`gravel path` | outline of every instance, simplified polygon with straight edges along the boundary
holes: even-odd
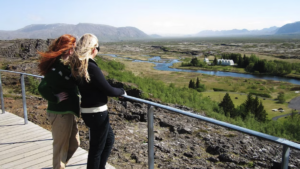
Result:
[[[288,107],[293,109],[300,110],[300,96],[293,98],[289,103]]]
[[[293,113],[289,113],[289,114],[282,115],[274,117],[271,119],[275,121],[279,119],[277,118],[279,118],[291,115]],[[300,114],[300,112],[297,113]]]
[[[288,107],[293,109],[300,110],[300,96],[293,98],[289,103]],[[289,113],[289,114],[282,115],[274,117],[271,119],[275,121],[279,118],[291,115],[293,113]],[[299,113],[300,115],[300,112],[298,112]]]

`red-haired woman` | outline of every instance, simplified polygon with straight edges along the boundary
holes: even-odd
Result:
[[[75,116],[79,116],[80,107],[79,106],[79,94],[75,82],[68,64],[69,57],[73,57],[74,50],[76,45],[76,38],[70,34],[65,34],[52,42],[47,52],[38,52],[41,56],[40,62],[38,66],[39,71],[44,77],[39,85],[38,89],[42,97],[48,101],[47,115],[52,125],[53,147],[53,169],[63,169],[68,161],[76,151],[80,143]]]

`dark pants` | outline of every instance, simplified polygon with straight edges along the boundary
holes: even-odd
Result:
[[[81,114],[83,119],[85,123],[90,129],[90,145],[89,149],[88,158],[87,169],[104,169],[114,143],[114,135],[111,127],[109,123],[109,119],[108,112],[106,111],[105,112],[91,113],[83,113]]]

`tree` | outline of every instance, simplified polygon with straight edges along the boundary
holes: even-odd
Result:
[[[199,87],[195,89],[199,92],[202,92],[206,90],[205,87],[205,85],[203,84],[199,84]]]
[[[237,117],[238,115],[242,117],[242,119],[246,119],[249,114],[250,113],[246,110],[245,106],[246,108],[245,103],[242,104],[236,108],[237,113],[236,114]]]
[[[239,55],[238,64],[237,62],[238,66],[238,67],[242,68],[243,66],[243,59],[241,55]]]
[[[214,65],[218,65],[218,63],[216,58],[215,56],[213,63]]]
[[[252,108],[252,104],[253,100],[252,95],[250,92],[247,96],[247,98],[245,102],[244,103],[245,109],[247,113],[250,112],[251,112]]]
[[[189,83],[189,88],[193,88],[194,90],[195,86],[195,82],[191,79]]]
[[[259,110],[258,109],[259,105],[259,101],[257,95],[253,101],[252,99],[251,111],[252,115],[253,113],[256,118],[257,114],[259,114]]]
[[[196,88],[199,88],[200,86],[200,81],[198,77],[197,76],[196,84]]]
[[[248,66],[250,62],[248,57],[244,54],[243,61],[243,66],[244,68]]]
[[[228,93],[226,93],[225,96],[224,95],[222,102],[218,105],[223,108],[224,111],[226,116],[229,116],[227,115],[232,116],[234,113],[235,115],[235,108],[233,103]]]
[[[267,114],[262,103],[262,102],[261,100],[256,110],[255,117],[257,120],[257,121],[264,122],[267,120]]]
[[[192,59],[190,63],[193,65],[191,66],[198,66],[199,65],[199,61],[196,57]]]
[[[283,92],[280,92],[277,98],[278,102],[281,103],[285,103],[286,100]]]

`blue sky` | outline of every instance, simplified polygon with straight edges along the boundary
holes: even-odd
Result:
[[[41,24],[64,23],[72,24],[85,23],[105,24],[116,27],[133,26],[143,31],[148,34],[172,35],[189,34],[194,34],[204,30],[217,30],[244,29],[250,30],[267,28],[273,26],[282,26],[285,24],[300,21],[300,0],[243,0],[147,0],[68,0],[0,0],[0,30],[16,30],[31,24]]]

